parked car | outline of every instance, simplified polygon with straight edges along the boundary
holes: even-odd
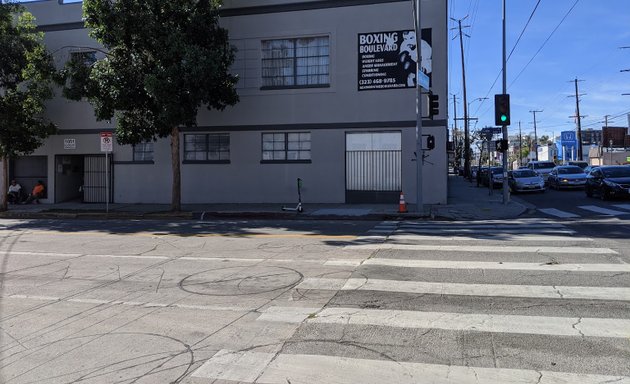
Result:
[[[480,180],[482,185],[487,186],[492,182],[493,187],[502,185],[503,181],[503,167],[493,167],[487,168],[482,168],[480,175]]]
[[[553,188],[559,190],[562,188],[583,188],[586,183],[586,174],[581,167],[573,165],[556,166],[549,174],[547,182],[550,188]]]
[[[623,165],[615,165],[611,166],[600,166],[591,171],[586,180],[585,193],[589,198],[596,194],[603,200],[607,200],[616,197],[630,197],[630,167]]]
[[[554,162],[548,161],[530,161],[527,166],[530,169],[536,172],[542,176],[546,183],[549,174],[554,167],[556,166]]]
[[[508,184],[512,193],[525,192],[545,192],[545,183],[543,177],[531,169],[519,169],[508,172]]]
[[[590,164],[586,161],[570,161],[566,164],[568,165],[572,165],[577,166],[583,169],[586,169],[589,165]]]
[[[588,175],[593,169],[594,171],[594,169],[599,167],[599,165],[591,165],[587,166],[584,170],[584,172]]]

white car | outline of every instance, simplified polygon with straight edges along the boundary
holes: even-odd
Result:
[[[539,174],[543,178],[546,184],[550,172],[556,167],[556,163],[549,161],[531,161],[527,164],[527,168],[534,171]]]

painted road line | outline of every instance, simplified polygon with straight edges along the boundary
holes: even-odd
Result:
[[[354,308],[326,308],[315,313],[312,308],[280,307],[269,307],[258,317],[257,321],[264,321],[294,323],[355,325],[378,326],[415,329],[437,329],[459,331],[566,336],[587,337],[620,338],[626,339],[630,337],[630,319],[535,316],[453,313],[441,312],[430,312],[395,310],[381,310]]]
[[[344,246],[344,248],[355,250],[359,249],[374,250],[399,250],[422,251],[459,252],[508,253],[558,253],[581,254],[617,254],[617,252],[608,248],[565,247],[539,246],[485,246],[463,245],[432,245],[410,244],[381,243],[383,244],[361,244]]]
[[[374,360],[348,357],[305,354],[268,353],[251,351],[239,352],[220,350],[192,374],[193,378],[245,383],[274,384],[300,383],[317,384],[357,384],[379,384],[386,383],[409,384],[425,383],[440,384],[567,384],[598,384],[605,383],[630,384],[630,377],[531,370],[502,368],[494,368],[403,362],[388,360]]]
[[[362,265],[370,265],[396,267],[411,268],[442,269],[455,269],[470,270],[474,269],[485,270],[515,270],[546,271],[597,272],[630,273],[630,264],[554,264],[503,262],[454,261],[434,260],[384,259],[386,258],[373,258],[364,261]]]
[[[603,287],[512,285],[490,284],[437,283],[433,282],[386,280],[356,278],[346,279],[314,278],[305,278],[295,289],[340,290],[354,290],[425,294],[498,297],[512,297],[558,299],[608,300],[615,301],[630,301],[630,288],[622,287]]]
[[[75,298],[64,300],[60,297],[30,295],[14,294],[16,295],[0,296],[2,300],[11,299],[23,300],[46,301],[63,301],[72,303],[102,305],[118,305],[138,307],[149,308],[159,307],[164,308],[173,308],[188,309],[206,311],[248,312],[254,311],[260,306],[244,307],[234,307],[210,305],[180,304],[182,303],[167,303],[145,302],[98,299],[82,298]],[[315,307],[312,311],[312,314],[320,309]]]
[[[548,234],[552,235],[565,234],[571,235],[577,232],[573,230],[560,228],[531,228],[527,227],[511,228],[507,228],[499,230],[495,230],[471,228],[429,228],[403,227],[398,228],[397,233],[403,232],[404,233],[425,233],[429,234],[436,233],[461,233],[465,234],[470,233],[474,233],[484,235],[493,234]]]
[[[614,207],[626,210],[630,210],[630,204],[617,204],[612,206],[614,206]]]
[[[552,241],[557,242],[561,241],[584,242],[589,242],[594,240],[591,238],[564,236],[540,235],[517,235],[501,232],[490,235],[486,234],[481,234],[473,236],[459,236],[455,235],[443,236],[417,235],[396,234],[388,237],[389,241],[419,240],[417,241],[486,241],[490,240],[503,241],[530,241],[535,242]]]
[[[499,229],[519,227],[525,225],[529,227],[565,228],[563,224],[544,219],[536,218],[537,219],[525,220],[509,220],[509,222],[496,220],[470,221],[466,221],[418,222],[409,221],[400,223],[401,226],[432,227],[446,227],[450,228],[455,227]]]
[[[578,208],[610,216],[613,216],[627,214],[627,212],[617,211],[619,210],[613,210],[596,206],[592,205],[587,205],[589,206],[578,206]]]
[[[554,208],[539,208],[538,210],[546,214],[561,218],[575,218],[580,217],[579,215]]]

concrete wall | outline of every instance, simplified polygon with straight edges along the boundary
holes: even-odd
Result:
[[[184,203],[233,202],[288,202],[296,200],[295,178],[304,179],[303,195],[304,201],[329,203],[345,202],[345,133],[352,131],[402,131],[402,171],[403,189],[409,203],[415,203],[415,89],[357,91],[358,33],[413,29],[412,3],[407,1],[360,5],[355,1],[340,0],[345,6],[264,13],[242,12],[222,19],[222,24],[229,29],[231,42],[239,49],[233,71],[241,76],[239,87],[240,103],[221,112],[203,110],[199,112],[197,132],[230,132],[230,164],[182,164],[182,199]],[[330,39],[330,86],[321,88],[269,90],[260,90],[261,40],[326,34]],[[423,5],[423,28],[432,28],[433,60],[432,91],[440,95],[440,115],[425,124],[424,133],[436,136],[436,148],[427,154],[424,165],[424,203],[446,204],[447,157],[446,152],[447,128],[447,0],[424,0]],[[114,146],[114,198],[116,202],[169,203],[171,198],[171,165],[169,139],[156,142],[153,163],[133,163],[131,146]],[[49,176],[55,175],[55,154],[81,154],[100,153],[98,132],[113,129],[115,122],[96,122],[89,103],[68,101],[59,97],[49,103],[47,114],[61,129],[61,134],[51,138],[35,154],[49,155]],[[60,67],[67,61],[71,50],[99,46],[88,37],[88,31],[77,27],[81,20],[81,4],[60,5],[55,1],[43,1],[27,5],[47,31],[45,40]],[[311,164],[261,164],[261,132],[307,131],[311,133]],[[259,1],[228,1],[223,5],[226,11],[261,5]],[[276,4],[297,5],[304,3],[320,4],[317,0],[305,1],[265,1],[265,7]],[[63,150],[63,138],[77,138],[76,150]],[[55,191],[54,185],[49,185],[49,191]]]

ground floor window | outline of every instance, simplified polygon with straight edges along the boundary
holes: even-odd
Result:
[[[188,134],[184,135],[184,160],[188,162],[211,162],[222,163],[229,162],[230,158],[230,135],[227,133],[212,133],[210,134]]]
[[[310,132],[286,132],[282,133],[262,133],[262,162],[310,162],[311,158],[311,136]]]
[[[133,146],[133,161],[135,162],[154,161],[154,143],[151,141],[140,143]]]

